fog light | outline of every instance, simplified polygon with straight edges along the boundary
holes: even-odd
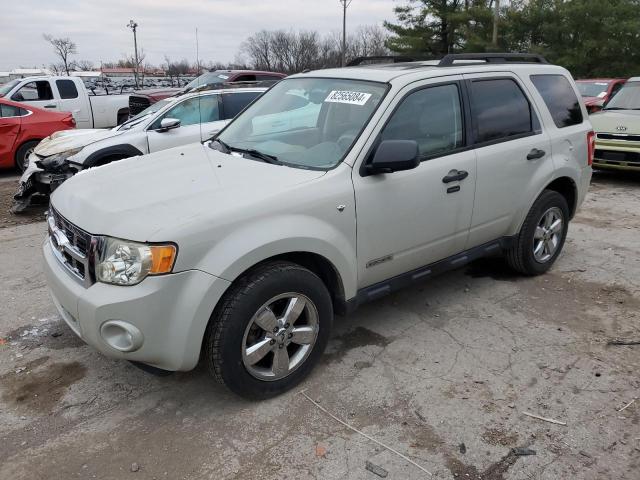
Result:
[[[132,352],[138,350],[142,345],[144,338],[140,330],[134,326],[126,322],[119,320],[111,320],[104,323],[100,330],[101,335],[104,341],[111,347],[122,352]]]

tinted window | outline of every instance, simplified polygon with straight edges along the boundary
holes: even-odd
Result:
[[[530,104],[524,94],[515,81],[508,79],[494,79],[492,80],[476,80],[471,83],[472,103],[472,113],[474,120],[476,132],[475,139],[476,143],[488,142],[533,132],[538,122],[534,119]]]
[[[463,146],[463,122],[459,91],[457,85],[451,84],[426,88],[410,94],[405,98],[394,113],[381,134],[382,140],[414,140],[418,142],[420,154],[424,156],[440,155]]]
[[[194,124],[205,123],[219,120],[219,114],[218,99],[217,95],[206,95],[204,96],[191,98],[181,102],[172,108],[154,123],[151,129],[159,128],[161,120],[165,118],[174,118],[181,120],[181,126],[196,125]]]
[[[282,78],[278,75],[261,74],[257,74],[255,78],[259,81],[277,81],[281,79]]]
[[[53,94],[49,82],[45,80],[43,81],[38,81],[30,82],[24,85],[12,96],[12,100],[17,101],[44,101],[53,99]]]
[[[62,99],[72,99],[78,97],[78,92],[75,83],[71,80],[57,80],[56,85]]]
[[[250,82],[256,81],[256,76],[252,74],[242,74],[244,75],[240,75],[233,79],[234,82],[245,82],[252,81]]]
[[[228,93],[223,95],[224,119],[229,119],[233,118],[263,92],[239,92],[237,93]]]
[[[0,104],[0,117],[6,118],[11,117],[25,116],[28,112],[24,109],[10,105]]]
[[[579,101],[569,81],[563,75],[532,75],[531,80],[542,97],[553,118],[555,125],[559,128],[565,127],[582,123],[583,119],[582,113]]]
[[[607,104],[605,110],[611,109],[614,110],[640,110],[640,81],[635,81],[631,82],[627,82]]]

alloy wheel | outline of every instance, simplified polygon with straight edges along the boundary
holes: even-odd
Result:
[[[533,252],[535,260],[540,263],[545,263],[553,258],[561,243],[564,227],[564,219],[561,209],[557,207],[552,207],[543,214],[535,230],[533,245]]]

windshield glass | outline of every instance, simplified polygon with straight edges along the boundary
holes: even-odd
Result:
[[[601,98],[605,96],[608,88],[609,82],[599,82],[595,81],[591,82],[578,81],[577,84],[578,89],[582,97],[599,97]]]
[[[220,84],[227,82],[231,75],[228,72],[218,71],[211,72],[205,73],[201,75],[189,83],[184,87],[185,91],[205,85]]]
[[[611,100],[606,105],[605,109],[621,109],[640,110],[640,81],[635,81],[633,82],[627,82]]]
[[[385,94],[387,85],[380,83],[341,79],[315,78],[295,78],[283,80],[257,100],[234,120],[217,138],[230,147],[256,151],[275,157],[280,161],[291,166],[319,169],[329,169],[338,164],[344,157],[358,137]]]
[[[6,95],[11,89],[19,83],[20,83],[20,80],[16,79],[2,85],[0,85],[0,97],[2,97]]]
[[[151,105],[116,128],[119,130],[127,130],[136,125],[146,117],[158,111],[165,106],[171,103],[176,99],[170,97],[169,99],[161,100]]]

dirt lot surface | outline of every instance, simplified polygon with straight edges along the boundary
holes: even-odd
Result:
[[[48,295],[40,265],[40,245],[45,232],[44,223],[1,225],[0,240],[0,477],[13,480],[58,479],[380,479],[365,467],[367,460],[395,479],[431,478],[419,468],[332,419],[298,392],[304,389],[308,396],[353,427],[407,456],[439,479],[639,479],[640,464],[640,397],[640,350],[640,346],[607,345],[611,339],[640,340],[640,177],[598,174],[579,215],[572,224],[565,250],[550,274],[534,278],[514,277],[499,260],[483,261],[365,306],[347,318],[337,318],[335,333],[321,364],[299,389],[264,403],[243,402],[212,381],[203,369],[162,378],[151,376],[124,362],[108,360],[78,340],[57,315]],[[513,447],[534,449],[536,455],[515,455]],[[557,424],[526,416],[524,412],[562,422]]]
[[[0,228],[11,226],[19,225],[27,223],[40,222],[44,220],[44,213],[47,207],[41,206],[30,208],[22,215],[14,215],[9,212],[12,204],[12,200],[17,188],[19,176],[11,172],[2,172],[0,175]]]

